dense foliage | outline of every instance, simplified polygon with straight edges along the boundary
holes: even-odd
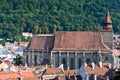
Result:
[[[114,31],[117,33],[120,33],[120,8],[120,1],[118,0],[0,0],[0,37],[5,39],[9,38],[10,39],[20,41],[21,39],[24,40],[24,38],[20,36],[22,32],[31,32],[35,34],[39,33],[53,33],[56,31],[70,31],[86,30],[97,31],[101,30],[101,24],[103,21],[105,17],[105,12],[106,14],[107,9],[109,9],[111,17],[111,18],[113,22]]]
[[[17,55],[15,59],[14,57],[15,64],[19,65],[19,66],[23,64],[23,57],[19,55]]]

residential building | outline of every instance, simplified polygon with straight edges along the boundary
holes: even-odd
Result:
[[[82,65],[78,72],[78,76],[79,74],[82,78],[82,80],[110,80],[114,75],[114,70],[112,69],[112,65],[109,63],[105,63],[99,62],[99,64],[95,64],[93,61],[91,64],[86,64],[86,63]]]
[[[11,72],[3,73],[5,72],[0,72],[0,80],[39,80],[34,74],[33,72],[28,72],[24,71],[26,72]]]

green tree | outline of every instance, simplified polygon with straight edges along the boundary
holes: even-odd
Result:
[[[19,65],[19,66],[23,64],[23,57],[19,55],[17,55],[15,59],[14,58],[15,64]]]

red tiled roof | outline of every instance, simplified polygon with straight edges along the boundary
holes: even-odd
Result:
[[[70,31],[72,32],[56,32],[55,35],[55,39],[53,51],[57,51],[61,50],[59,51],[70,50],[84,50],[82,51],[86,50],[90,50],[90,51],[94,50],[98,50],[100,49],[102,51],[109,51],[109,48],[105,46],[105,44],[103,42],[102,34],[99,32],[84,32],[80,31],[74,32]]]
[[[46,49],[51,50],[53,48],[53,44],[54,38],[53,36],[36,36],[32,37],[32,38],[26,49],[35,50],[48,50]]]
[[[16,79],[20,77],[19,73],[11,72],[7,72],[9,73],[0,73],[0,79],[5,80],[3,79],[7,80],[5,79],[9,79],[12,78],[10,79],[15,78]]]
[[[45,71],[44,75],[52,75],[63,74],[63,72],[61,68],[47,68]]]
[[[69,73],[69,76],[73,76],[77,74],[78,72],[78,70],[65,70],[64,73],[67,77]]]
[[[34,77],[34,76],[33,72],[22,72],[22,76],[25,77]]]
[[[102,63],[102,68],[101,68],[97,65],[95,63],[94,68],[94,69],[93,71],[91,65],[86,65],[88,66],[84,67],[85,71],[89,74],[94,74],[104,76],[105,76],[113,73],[111,73],[112,70],[108,68],[108,67],[107,63]],[[108,74],[108,72],[109,72],[109,73]]]
[[[36,76],[35,76],[33,72],[21,72],[22,73],[20,74],[21,73],[19,72],[10,72],[6,73],[2,72],[0,74],[0,79],[4,80],[9,79],[18,80],[19,77],[20,79],[20,75],[22,76],[23,79],[32,80],[38,80]]]

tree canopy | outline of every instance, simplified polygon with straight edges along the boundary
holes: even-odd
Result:
[[[44,33],[48,34],[49,33],[53,33],[57,31],[81,31],[79,30],[86,31],[97,31],[101,30],[101,25],[105,17],[106,13],[107,10],[109,9],[111,17],[111,19],[113,23],[114,32],[116,33],[120,33],[120,10],[120,1],[118,0],[0,0],[0,37],[5,39],[8,38],[15,40],[20,40],[18,39],[22,37],[18,37],[16,36],[21,36],[21,33],[24,32],[31,32],[35,34],[39,33]]]

